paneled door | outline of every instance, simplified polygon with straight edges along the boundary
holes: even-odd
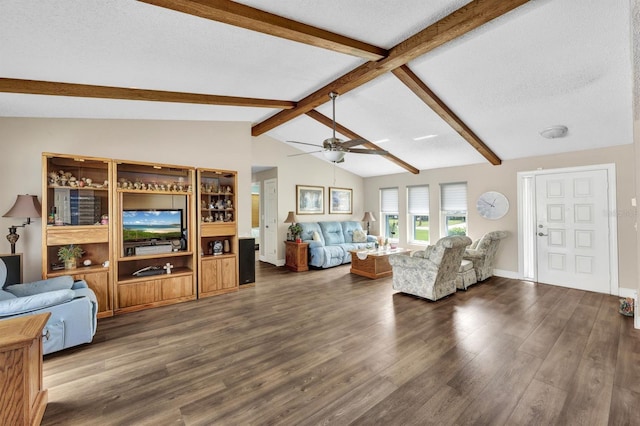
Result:
[[[264,249],[263,247],[264,260],[268,263],[277,264],[278,224],[277,183],[276,179],[269,179],[264,181],[264,241]]]
[[[611,277],[608,205],[608,178],[606,169],[585,171],[542,174],[535,176],[536,199],[537,239],[537,277],[538,282],[610,294],[611,290]]]

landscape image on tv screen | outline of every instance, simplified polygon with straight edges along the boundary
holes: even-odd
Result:
[[[122,219],[123,227],[123,241],[146,241],[156,239],[160,240],[175,239],[181,238],[182,232],[182,210],[124,210]]]

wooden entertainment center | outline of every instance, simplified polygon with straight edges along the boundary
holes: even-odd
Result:
[[[47,153],[43,153],[42,229],[42,273],[44,278],[70,274],[77,279],[84,279],[97,295],[99,307],[99,317],[103,317],[225,293],[238,290],[238,249],[236,211],[237,172],[227,170],[199,169],[192,167]],[[84,252],[76,269],[62,270],[57,255],[59,248],[71,244],[80,245]]]

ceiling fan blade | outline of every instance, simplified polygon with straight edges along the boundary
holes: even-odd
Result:
[[[367,154],[388,155],[389,153],[388,151],[382,150],[366,149],[360,148],[353,148],[351,149],[347,149],[346,151],[350,153],[365,154]]]
[[[344,148],[351,148],[349,147],[360,145],[367,142],[365,139],[351,139],[353,140],[348,140],[341,143],[341,146]]]
[[[322,145],[308,143],[296,141],[285,141],[288,143],[293,143],[306,145],[311,146],[318,147],[322,148]]]
[[[288,155],[288,157],[292,157],[304,155],[318,153],[325,151],[323,150],[317,150],[319,151],[314,151],[306,152],[295,154]]]

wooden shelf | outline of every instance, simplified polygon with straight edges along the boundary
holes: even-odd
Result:
[[[104,267],[101,265],[92,265],[88,266],[79,266],[74,269],[50,270],[47,274],[48,277],[55,277],[68,275],[83,274],[89,274],[109,271],[109,267]]]
[[[147,260],[158,259],[164,259],[173,257],[192,256],[194,253],[191,251],[176,251],[178,252],[162,253],[146,255],[141,255],[127,256],[118,258],[118,261],[124,262],[133,261]]]
[[[193,270],[184,267],[182,268],[172,268],[171,274],[162,274],[142,276],[130,276],[132,275],[120,276],[118,278],[118,284],[131,284],[139,282],[145,282],[151,280],[156,280],[169,279],[177,277],[193,275]]]

